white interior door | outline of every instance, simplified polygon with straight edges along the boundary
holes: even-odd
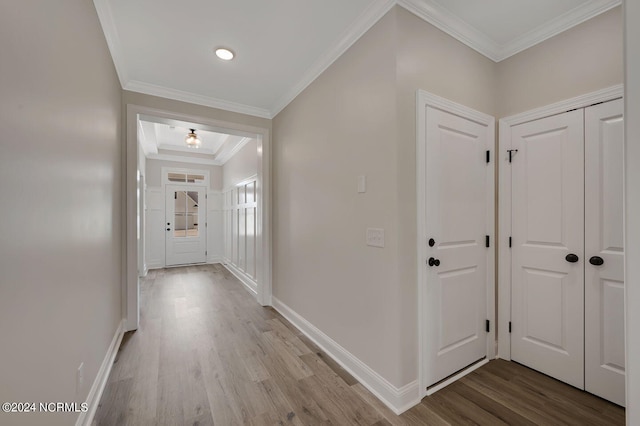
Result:
[[[487,353],[485,322],[487,318],[487,278],[490,248],[486,248],[486,240],[493,218],[491,214],[493,205],[493,163],[487,163],[486,154],[493,144],[488,135],[492,134],[486,125],[428,106],[426,112],[425,231],[424,242],[427,246],[428,263],[425,267],[426,311],[427,359],[427,387],[432,385],[485,357]]]
[[[620,405],[625,405],[624,305],[623,192],[623,100],[617,100],[586,108],[585,113],[585,186],[585,339],[585,389],[590,392]]]
[[[192,186],[178,185],[166,185],[166,202],[165,206],[166,230],[166,249],[165,253],[167,266],[197,263],[204,263],[206,259],[206,193],[205,188]]]
[[[583,110],[581,109],[512,127],[512,149],[517,149],[512,156],[512,317],[511,356],[514,360],[580,388],[584,388],[584,145]]]

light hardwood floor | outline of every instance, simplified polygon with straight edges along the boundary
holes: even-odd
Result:
[[[141,285],[141,317],[139,330],[125,335],[94,420],[96,425],[284,425],[353,425],[505,425],[624,425],[624,409],[517,364],[504,361],[493,361],[430,397],[401,416],[396,416],[360,384],[273,309],[260,307],[237,279],[219,264],[151,271]]]

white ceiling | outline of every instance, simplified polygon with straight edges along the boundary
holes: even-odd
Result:
[[[262,117],[272,118],[294,98],[394,5],[398,4],[495,61],[500,61],[620,4],[620,0],[324,0],[137,0],[94,0],[121,83],[125,89],[224,109]],[[214,56],[213,49],[222,46],[230,48],[238,55],[233,61],[225,62]]]
[[[146,158],[155,159],[213,165],[222,165],[243,147],[251,138],[243,136],[226,134],[204,129],[197,125],[171,120],[171,121],[148,116],[144,116],[138,122],[138,139]],[[191,128],[195,128],[197,134],[202,143],[199,148],[190,148],[186,146],[185,139]]]

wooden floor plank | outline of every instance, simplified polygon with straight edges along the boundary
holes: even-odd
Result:
[[[440,426],[469,424],[490,425],[624,425],[624,409],[513,362],[493,361],[446,387],[399,416],[395,414],[320,348],[272,308],[260,306],[240,282],[221,265],[200,265],[151,271],[140,286],[140,327],[136,332],[125,335],[93,421],[93,425],[313,425]]]

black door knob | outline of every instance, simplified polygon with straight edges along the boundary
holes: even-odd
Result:
[[[167,232],[168,231],[172,230],[170,228],[166,228]]]
[[[565,258],[567,262],[573,263],[578,262],[579,258],[576,254],[570,253]]]
[[[433,247],[435,244],[435,240],[432,238],[431,237],[428,241],[428,243],[429,247]]]
[[[593,256],[589,259],[589,263],[596,266],[599,266],[604,264],[604,260],[601,257],[597,256]]]
[[[431,266],[436,266],[436,267],[440,265],[440,263],[439,259],[436,259],[432,257],[431,256],[428,260],[428,265]]]

